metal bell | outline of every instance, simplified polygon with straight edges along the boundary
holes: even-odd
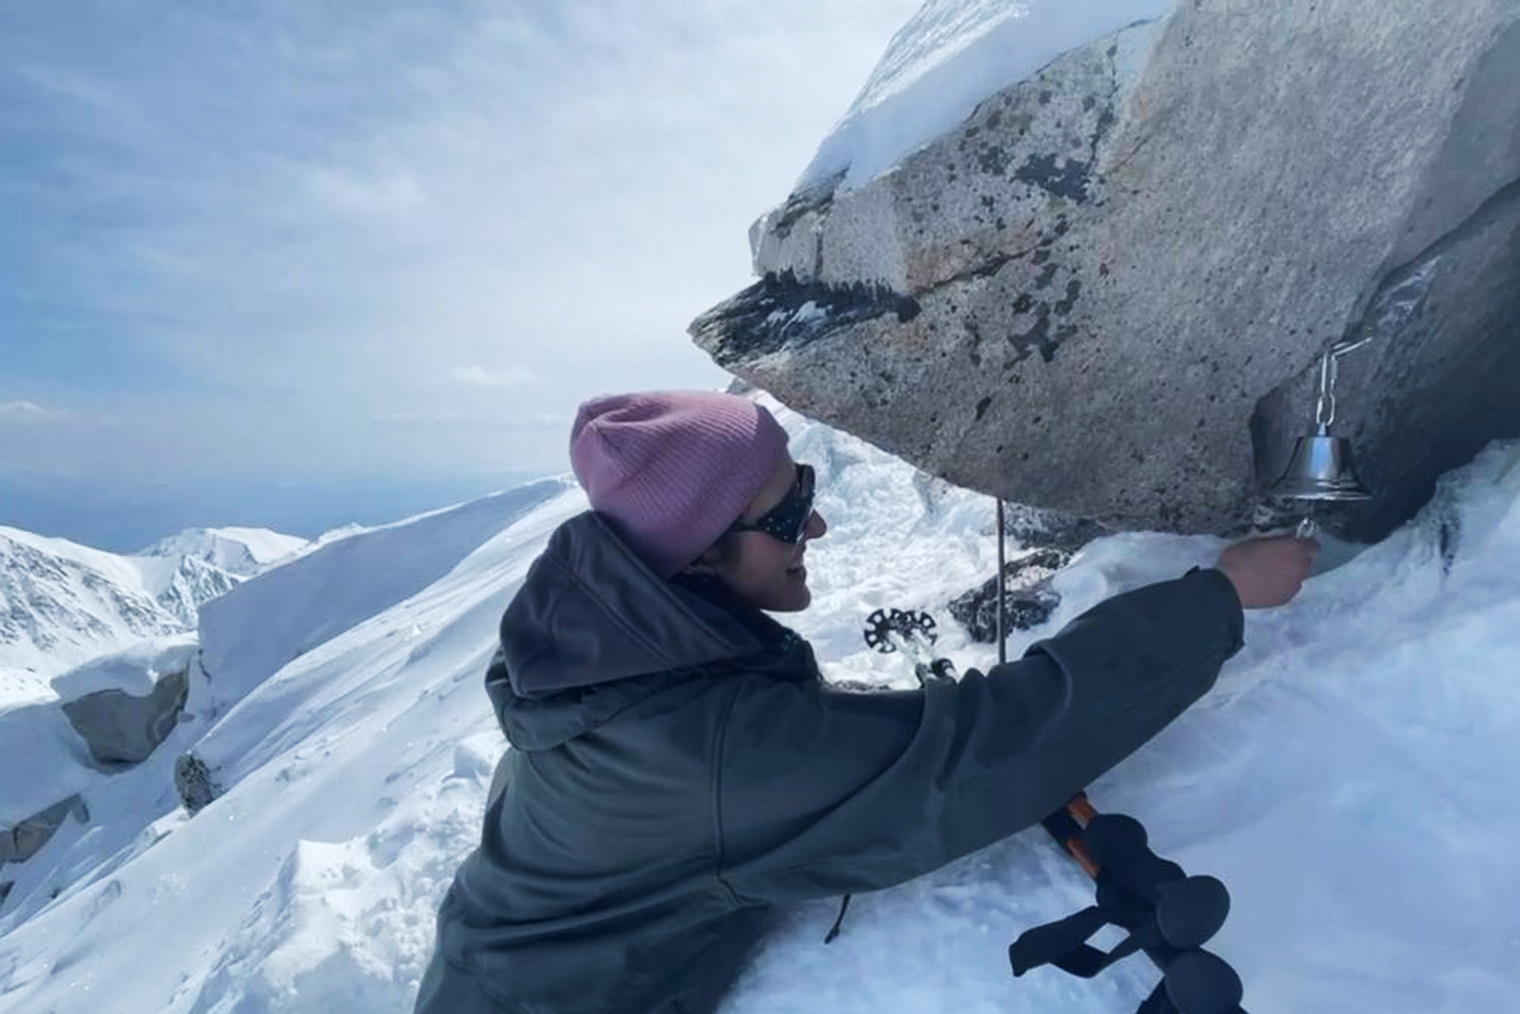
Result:
[[[1298,438],[1287,468],[1269,492],[1271,496],[1286,499],[1318,501],[1360,501],[1370,499],[1370,495],[1356,476],[1352,463],[1350,442],[1344,438],[1330,436],[1324,427],[1318,434]]]

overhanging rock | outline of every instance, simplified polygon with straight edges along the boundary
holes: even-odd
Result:
[[[1342,360],[1338,432],[1354,438],[1364,479],[1377,495],[1351,533],[1376,538],[1415,511],[1440,473],[1466,460],[1490,439],[1520,434],[1520,89],[1520,1],[1371,0],[1188,0],[1159,22],[1132,27],[1061,56],[1030,79],[987,98],[964,123],[859,190],[844,191],[839,178],[799,194],[755,224],[751,238],[761,282],[696,320],[692,336],[720,365],[792,406],[960,485],[1123,528],[1231,532],[1246,528],[1297,436],[1311,428],[1318,357],[1340,339],[1371,334],[1375,340]]]
[[[107,768],[138,764],[147,758],[167,737],[179,720],[188,696],[189,664],[158,679],[150,693],[139,696],[117,689],[100,690],[62,704],[62,709],[75,729],[85,741],[94,760]]]

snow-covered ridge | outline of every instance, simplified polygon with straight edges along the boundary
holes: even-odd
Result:
[[[293,561],[203,607],[200,628],[204,666],[214,687],[215,703],[207,702],[206,711],[219,713],[288,663],[430,586],[491,537],[510,525],[516,516],[568,488],[565,478],[539,481],[450,508],[349,534]]]

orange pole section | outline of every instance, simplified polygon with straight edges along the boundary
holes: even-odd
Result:
[[[1092,807],[1084,792],[1078,792],[1066,805],[1066,809],[1077,822],[1085,828],[1097,815],[1097,811]],[[1075,838],[1065,840],[1063,845],[1089,876],[1096,878],[1100,868],[1088,852],[1082,842]]]

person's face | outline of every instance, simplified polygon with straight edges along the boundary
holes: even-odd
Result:
[[[825,535],[827,526],[822,516],[813,510],[807,519],[803,538],[792,545],[763,531],[742,531],[729,534],[733,551],[724,559],[718,559],[710,552],[703,555],[690,569],[715,576],[741,598],[760,609],[777,612],[797,612],[806,608],[812,600],[803,559],[808,541]],[[763,487],[742,513],[744,522],[754,522],[783,501],[797,480],[797,466],[789,455],[784,455]]]

